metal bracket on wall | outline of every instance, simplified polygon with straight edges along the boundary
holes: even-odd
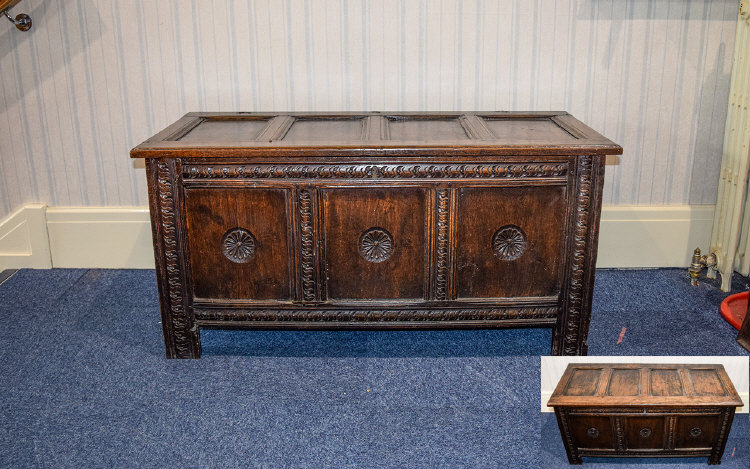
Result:
[[[0,0],[0,15],[4,16],[12,23],[16,26],[16,28],[22,31],[27,31],[31,29],[32,25],[32,21],[29,15],[23,13],[19,14],[14,18],[10,15],[9,10],[18,3],[18,0]]]

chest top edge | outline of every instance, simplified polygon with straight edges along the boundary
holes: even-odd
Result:
[[[583,364],[571,363],[567,367],[548,403],[549,406],[592,407],[662,406],[667,407],[690,406],[720,406],[740,407],[744,405],[722,364],[652,364],[618,363],[614,364],[590,363]]]
[[[425,113],[369,113],[189,113],[131,150],[131,158],[193,156],[209,157],[304,156],[348,156],[391,157],[397,155],[425,156],[431,153],[473,156],[490,154],[505,155],[566,155],[621,154],[622,148],[565,112]]]

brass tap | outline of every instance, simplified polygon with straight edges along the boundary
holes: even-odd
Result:
[[[701,256],[701,250],[697,247],[694,251],[688,271],[693,286],[697,286],[701,270],[705,266],[707,269],[707,278],[716,278],[716,271],[717,259],[715,254],[711,253]]]

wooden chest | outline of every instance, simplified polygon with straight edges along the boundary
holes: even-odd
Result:
[[[569,364],[547,405],[554,408],[570,464],[581,464],[581,456],[645,456],[664,457],[707,456],[709,464],[720,464],[736,408],[744,405],[722,365],[628,364]]]
[[[131,157],[146,159],[155,252],[167,357],[200,357],[200,327],[283,328],[459,328],[544,326],[553,328],[552,354],[586,354],[605,157],[623,150],[564,112],[553,113],[387,114],[308,114],[192,113],[132,150]]]

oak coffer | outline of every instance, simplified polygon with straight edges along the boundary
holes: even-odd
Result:
[[[709,464],[720,464],[736,408],[744,405],[722,365],[642,364],[569,364],[548,403],[555,411],[570,464],[582,464],[581,456],[619,457],[624,456],[684,457],[691,456],[708,457]]]
[[[156,264],[167,357],[200,357],[199,328],[216,327],[326,329],[377,328],[470,328],[536,326],[553,327],[552,354],[586,354],[605,158],[623,149],[564,112],[525,113],[412,114],[408,113],[318,114],[192,113],[130,151],[132,157],[146,159]]]

